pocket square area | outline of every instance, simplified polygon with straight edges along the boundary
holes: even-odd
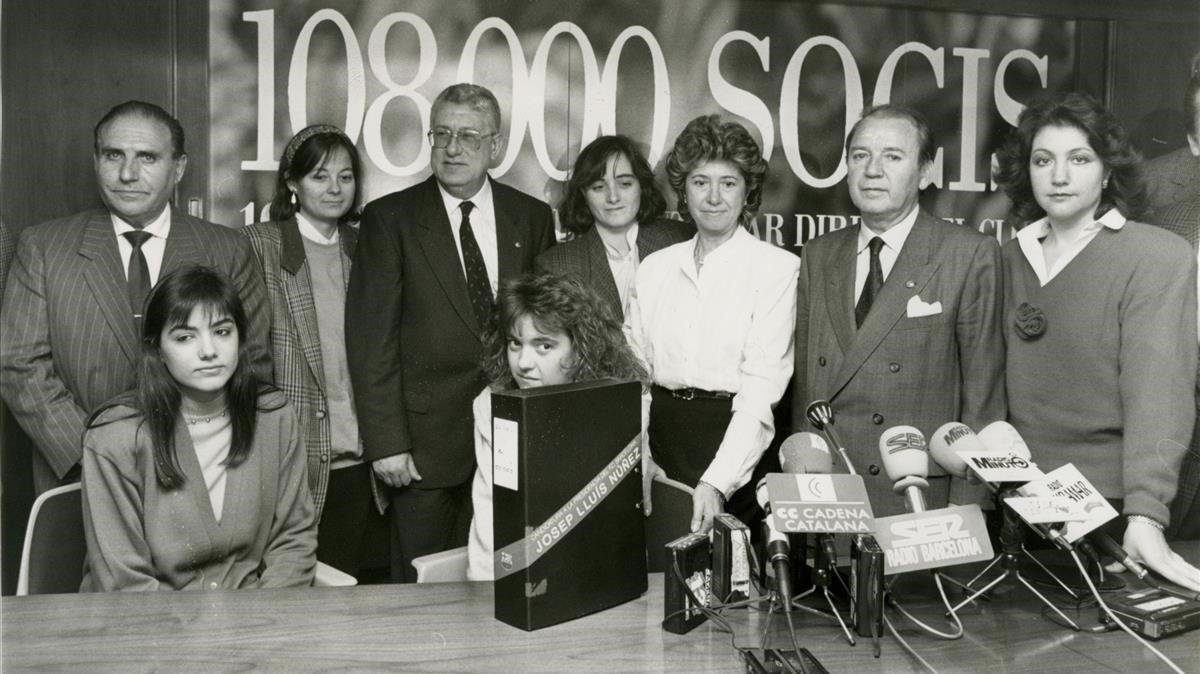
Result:
[[[931,303],[926,303],[918,296],[913,296],[908,302],[906,312],[906,316],[910,318],[916,318],[934,315],[942,313],[942,306],[939,300]]]

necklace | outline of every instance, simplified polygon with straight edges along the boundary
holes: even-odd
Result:
[[[189,425],[205,424],[215,420],[227,416],[227,409],[223,409],[209,416],[201,417],[190,417],[185,414],[184,416],[185,422]]]

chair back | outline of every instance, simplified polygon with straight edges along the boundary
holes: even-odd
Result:
[[[76,483],[51,489],[41,494],[33,504],[26,531],[16,592],[18,596],[33,594],[68,593],[78,592],[83,578],[86,552],[80,484]]]
[[[652,482],[651,498],[652,510],[645,523],[647,558],[647,567],[649,572],[663,572],[666,568],[666,556],[664,550],[666,544],[690,532],[690,525],[693,509],[692,487],[658,474]]]
[[[412,564],[417,573],[417,583],[446,582],[458,582],[467,580],[468,557],[467,548],[465,546],[418,557],[412,560]]]

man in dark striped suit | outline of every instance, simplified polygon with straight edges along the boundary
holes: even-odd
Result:
[[[168,203],[188,164],[181,124],[158,105],[131,100],[112,108],[95,127],[94,165],[105,210],[88,211],[31,227],[21,232],[0,311],[0,394],[36,446],[33,461],[36,492],[78,479],[82,432],[89,414],[108,399],[132,387],[138,362],[141,302],[157,280],[177,268],[203,263],[228,275],[239,290],[252,329],[242,337],[262,346],[256,368],[270,380],[268,337],[269,324],[264,285],[247,240],[235,231],[176,212]]]

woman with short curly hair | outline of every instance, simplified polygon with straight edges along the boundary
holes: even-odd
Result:
[[[793,368],[793,341],[799,261],[797,256],[756,239],[747,229],[760,203],[767,166],[754,139],[742,125],[713,115],[694,118],[679,136],[664,165],[684,218],[696,226],[696,237],[664,249],[647,258],[639,270],[627,323],[632,345],[646,364],[653,382],[648,435],[654,462],[670,478],[694,486],[692,531],[708,531],[713,517],[724,509],[751,524],[762,516],[754,497],[752,476],[774,437],[773,409],[788,384]]]
[[[1071,462],[1124,513],[1124,546],[1128,553],[1174,582],[1200,591],[1200,572],[1169,549],[1164,536],[1182,458],[1192,434],[1197,348],[1196,259],[1186,241],[1172,233],[1127,219],[1139,207],[1141,188],[1137,172],[1137,156],[1116,118],[1088,95],[1068,93],[1038,101],[1026,109],[999,156],[997,179],[1013,201],[1013,214],[1024,226],[1003,249],[1008,403],[1011,422],[1033,448],[1035,458],[1045,471]]]

